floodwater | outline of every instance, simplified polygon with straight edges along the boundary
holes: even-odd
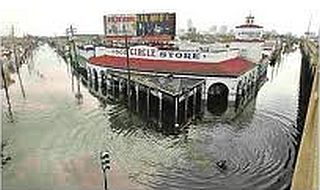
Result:
[[[268,80],[262,87],[255,98],[246,106],[242,113],[233,118],[191,125],[188,134],[166,135],[149,127],[135,115],[129,114],[124,105],[100,103],[76,78],[72,79],[69,66],[48,45],[38,47],[29,63],[21,68],[22,79],[26,90],[26,100],[22,97],[18,83],[11,85],[9,91],[11,98],[14,120],[10,123],[4,99],[2,123],[3,127],[2,135],[7,144],[4,151],[13,158],[3,167],[3,190],[45,190],[49,189],[70,190],[88,190],[103,189],[103,176],[100,168],[99,151],[110,150],[111,169],[108,173],[108,185],[111,190],[172,189],[244,190],[267,189],[273,190],[289,189],[300,135],[302,119],[299,90],[301,55],[298,51],[284,56],[279,64],[268,68]],[[220,169],[216,164],[220,160],[226,160],[226,169]],[[83,101],[76,98],[78,91],[83,95]]]

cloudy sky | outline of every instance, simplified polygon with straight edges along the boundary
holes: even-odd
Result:
[[[75,25],[79,33],[103,33],[103,19],[102,15],[110,13],[135,13],[161,11],[177,12],[177,29],[186,28],[187,20],[191,18],[194,25],[201,30],[206,30],[213,25],[227,25],[231,28],[238,24],[244,22],[244,17],[251,12],[256,18],[256,22],[262,25],[268,30],[274,29],[281,33],[291,32],[300,35],[307,30],[309,21],[311,17],[311,31],[318,32],[320,24],[320,8],[318,0],[299,0],[295,1],[267,0],[262,1],[254,0],[223,0],[219,1],[199,0],[190,1],[174,0],[112,0],[80,0],[76,1],[62,0],[2,0],[0,8],[0,33],[4,35],[8,34],[10,26],[14,23],[19,34],[28,33],[36,35],[62,35],[66,27],[71,24]]]

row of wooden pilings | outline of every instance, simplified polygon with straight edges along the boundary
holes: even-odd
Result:
[[[128,106],[129,110],[138,114],[149,121],[155,122],[160,128],[165,127],[173,127],[177,128],[182,127],[187,123],[198,118],[204,111],[202,97],[204,89],[204,81],[199,82],[194,85],[184,89],[179,92],[174,92],[166,90],[157,85],[157,83],[151,85],[142,81],[136,80],[133,77],[129,85],[127,74],[123,74],[109,70],[102,70],[98,73],[95,69],[87,69],[87,76],[88,86],[91,91],[101,98],[124,103]],[[171,79],[174,80],[183,80],[181,79]]]

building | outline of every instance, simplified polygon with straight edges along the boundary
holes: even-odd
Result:
[[[127,93],[126,85],[130,79],[126,78],[130,68],[130,73],[138,78],[130,87],[135,95],[133,99],[137,103],[139,98],[148,96],[140,95],[142,85],[145,94],[150,92],[154,95],[154,99],[158,104],[159,114],[158,119],[162,120],[162,108],[165,96],[169,97],[168,102],[174,103],[174,109],[185,109],[184,114],[188,114],[189,104],[198,105],[201,103],[201,108],[204,115],[209,116],[216,114],[218,104],[225,109],[218,109],[219,114],[223,113],[228,105],[236,106],[245,105],[248,100],[254,96],[259,86],[265,80],[266,72],[267,60],[262,59],[262,41],[260,37],[262,27],[257,27],[253,23],[253,16],[248,16],[246,24],[236,27],[238,37],[234,42],[227,44],[223,44],[221,48],[216,47],[211,50],[211,46],[205,47],[200,44],[180,44],[177,48],[171,49],[162,49],[155,46],[139,45],[129,47],[128,49],[123,47],[95,47],[94,52],[83,50],[79,53],[89,62],[86,64],[87,78],[95,84],[98,90],[107,86],[111,86],[126,94],[127,98],[131,99],[133,93]],[[164,78],[169,78],[172,84],[181,84],[181,82],[188,84],[198,84],[195,86],[185,86],[177,91],[170,92],[164,88],[166,79]],[[188,23],[188,32],[195,32],[192,22],[189,18]],[[227,33],[228,26],[224,25],[219,28],[219,32],[223,34]],[[245,33],[239,33],[242,31],[259,32],[258,36]],[[160,83],[156,82],[148,83],[155,77],[160,77]],[[175,111],[175,118],[182,116]],[[182,122],[177,123],[175,119],[174,126],[182,124]],[[192,104],[190,98],[192,95],[195,98]],[[197,109],[194,107],[191,112]],[[185,116],[183,121],[187,121]],[[251,30],[255,28],[258,30]]]
[[[229,28],[225,25],[221,25],[223,26],[220,26],[219,30],[219,34],[222,34],[223,35],[227,33],[228,29]]]
[[[246,40],[244,41],[253,40],[259,40],[262,38],[263,32],[263,27],[255,24],[254,21],[254,17],[251,15],[250,15],[246,17],[246,23],[238,26],[237,25],[235,31],[236,35],[236,39],[241,40]]]
[[[215,34],[217,33],[217,26],[215,25],[211,26],[209,29],[209,33],[214,35]]]

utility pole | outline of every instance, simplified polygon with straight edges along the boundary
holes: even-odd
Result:
[[[12,36],[12,46],[14,62],[15,64],[18,77],[19,81],[22,94],[23,98],[26,98],[25,93],[24,87],[23,86],[21,77],[19,67],[20,67],[20,63],[18,63],[18,59],[16,50],[15,41],[14,31],[14,27],[12,24],[11,38]]]
[[[77,29],[75,28],[71,25],[70,26],[70,27],[66,29],[66,33],[69,38],[70,39],[68,39],[71,44],[71,49],[70,53],[71,57],[71,64],[76,63],[78,64],[78,60],[77,56],[76,47],[74,39],[74,33],[75,33]],[[73,58],[71,53],[73,50],[73,56],[74,56]],[[73,59],[74,57],[74,61]]]
[[[131,84],[130,86],[131,81],[130,68],[129,57],[129,53],[128,38],[127,33],[125,36],[125,41],[126,57],[126,64],[128,76],[127,85],[127,91],[128,103],[128,107],[130,110],[131,96],[131,90],[130,88]]]

